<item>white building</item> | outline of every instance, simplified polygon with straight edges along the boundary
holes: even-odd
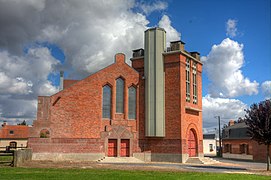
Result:
[[[217,139],[215,134],[204,134],[203,137],[203,148],[204,156],[215,156],[217,155],[217,151],[218,139]]]

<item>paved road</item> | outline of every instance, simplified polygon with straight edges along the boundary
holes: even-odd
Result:
[[[248,161],[244,161],[232,160],[221,158],[212,158],[219,161],[223,164],[233,164],[235,166],[242,167],[240,168],[245,168],[249,170],[266,170],[266,163],[260,163]]]
[[[197,164],[191,164],[171,163],[161,163],[157,162],[145,163],[123,163],[119,162],[111,163],[100,163],[103,164],[114,164],[119,166],[134,167],[144,167],[149,168],[147,167],[157,168],[161,168],[169,170],[171,169],[180,170],[190,171],[205,172],[229,173],[256,173],[260,174],[264,171],[266,170],[266,164],[264,163],[260,163],[250,162],[240,161],[228,160],[220,158],[213,158],[221,163],[209,165]]]

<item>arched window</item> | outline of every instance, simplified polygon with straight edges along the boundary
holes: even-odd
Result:
[[[136,119],[136,88],[132,86],[132,87],[129,88],[128,97],[129,95],[128,99],[129,97],[129,103],[128,118],[131,119]]]
[[[105,118],[109,118],[110,120],[111,116],[111,87],[109,85],[105,85],[103,88],[103,95],[102,100],[103,98],[102,113],[102,117]]]
[[[42,129],[40,132],[40,138],[49,138],[50,136],[50,132],[46,129]]]
[[[119,77],[116,81],[116,113],[122,113],[124,112],[123,108],[124,110],[124,80],[120,78]]]

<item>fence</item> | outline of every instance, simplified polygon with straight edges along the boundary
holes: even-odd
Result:
[[[21,166],[24,162],[32,159],[32,150],[27,148],[28,147],[13,147],[8,146],[4,147],[0,147],[0,149],[6,149],[4,150],[0,150],[0,165],[7,165],[16,167]]]

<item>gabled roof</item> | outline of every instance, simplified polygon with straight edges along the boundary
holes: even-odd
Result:
[[[0,139],[27,139],[29,135],[29,131],[30,127],[29,126],[21,125],[4,125],[0,130]]]
[[[226,127],[225,130],[228,129],[234,129],[245,128],[249,127],[244,123],[246,122],[239,122],[241,123],[236,123],[233,125]]]
[[[241,123],[237,123],[233,125],[229,126],[224,129],[223,128],[222,137],[224,139],[250,139],[251,137],[248,133],[248,126],[244,123],[246,122],[239,122]]]
[[[95,72],[84,78],[80,80],[64,79],[63,82],[63,90],[56,93],[51,96],[51,97],[56,95],[60,93],[62,93],[70,87],[80,83],[90,78],[91,78],[100,73],[103,73],[105,70],[110,68],[114,66],[119,66],[121,63],[124,66],[128,67],[131,71],[132,72],[137,73],[139,76],[139,72],[125,62],[125,54],[121,53],[117,53],[115,56],[115,61],[111,64]]]

